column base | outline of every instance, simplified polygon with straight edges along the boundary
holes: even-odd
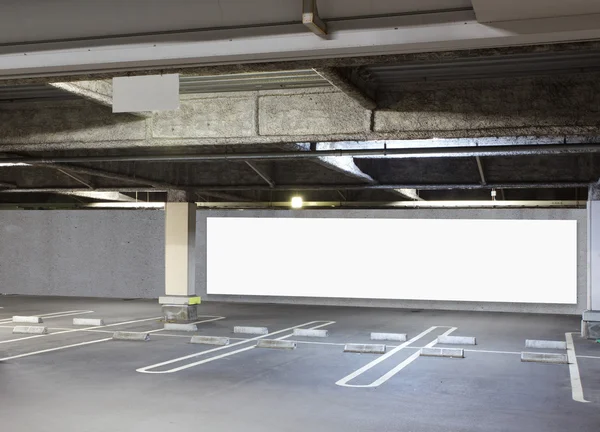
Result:
[[[599,340],[600,338],[600,311],[584,311],[583,316],[581,327],[581,333],[583,338]]]
[[[160,297],[159,302],[162,307],[163,318],[165,322],[187,323],[188,322],[196,321],[198,316],[197,310],[200,303],[200,297],[195,296],[187,297],[168,296],[166,297]]]

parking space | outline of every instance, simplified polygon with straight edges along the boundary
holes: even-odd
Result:
[[[9,428],[14,417],[22,430],[43,421],[49,428],[67,431],[105,431],[107,413],[118,410],[122,429],[156,431],[193,424],[218,430],[260,431],[270,427],[285,431],[316,430],[340,431],[344,430],[487,431],[523,430],[538,431],[597,431],[600,420],[600,345],[573,335],[578,370],[575,376],[572,364],[525,363],[520,360],[521,351],[566,353],[562,350],[525,348],[525,339],[565,341],[565,334],[577,331],[579,317],[458,312],[209,303],[200,306],[197,332],[166,331],[158,318],[161,309],[152,301],[69,299],[45,299],[37,297],[0,297],[0,386],[2,390],[0,414]],[[45,335],[13,335],[12,315],[39,315],[50,332]],[[419,357],[421,347],[464,348],[464,358]],[[387,344],[386,354],[343,353],[345,344]],[[477,345],[439,345],[436,338],[442,334],[476,337]],[[150,332],[148,342],[113,341],[112,331]],[[192,335],[230,337],[230,345],[220,346],[189,344]],[[296,350],[256,348],[258,340],[297,341]],[[407,341],[370,341],[370,332],[407,333]],[[79,316],[104,318],[105,326],[74,327],[72,319]],[[328,330],[328,337],[294,337],[293,328]],[[232,333],[234,326],[268,327],[269,335]],[[580,382],[584,401],[576,401],[576,382]],[[55,414],[68,406],[70,415],[68,421]]]

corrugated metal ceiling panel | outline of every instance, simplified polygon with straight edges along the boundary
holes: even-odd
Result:
[[[180,76],[180,94],[191,94],[221,92],[250,91],[265,90],[288,89],[322,87],[329,87],[330,83],[311,69],[303,70],[272,72],[249,73],[213,76]]]
[[[465,58],[457,60],[446,60],[435,62],[372,66],[362,68],[362,76],[374,84],[387,89],[391,89],[403,83],[413,82],[503,78],[538,75],[600,71],[600,51],[587,52],[539,53],[516,55],[509,55],[494,57],[483,57]]]
[[[69,93],[53,87],[45,85],[27,85],[5,86],[0,85],[0,101],[4,102],[21,101],[61,100],[72,99],[77,99],[78,97]]]

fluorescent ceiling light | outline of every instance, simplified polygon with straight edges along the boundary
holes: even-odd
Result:
[[[30,164],[24,163],[6,163],[0,162],[0,167],[8,167],[25,166],[31,166]]]
[[[302,197],[298,196],[294,196],[296,197],[292,197],[291,202],[291,207],[295,209],[298,209],[303,207],[303,201]]]

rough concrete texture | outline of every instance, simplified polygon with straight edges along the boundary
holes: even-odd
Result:
[[[524,352],[521,355],[521,362],[534,362],[556,364],[568,364],[568,358],[566,354],[540,353]]]
[[[525,346],[528,348],[550,349],[567,350],[567,345],[565,341],[559,341],[537,340],[526,340]]]
[[[384,354],[386,351],[386,345],[380,344],[346,344],[344,347],[344,352],[355,353],[380,354]]]
[[[445,344],[468,345],[476,345],[476,337],[450,336],[439,336],[436,343]]]
[[[17,107],[6,110],[0,109],[0,144],[61,144],[58,148],[69,148],[86,147],[86,143],[94,143],[100,141],[128,143],[145,140],[146,134],[145,120],[129,114],[114,114],[105,107],[86,102],[75,101],[58,105],[54,105],[50,108],[38,108],[34,105]]]
[[[260,348],[279,349],[285,349],[290,350],[296,349],[296,342],[292,341],[282,340],[272,340],[262,339],[257,342],[256,348]]]
[[[198,315],[197,311],[199,306],[195,305],[163,305],[162,308],[163,317],[166,322],[185,323],[197,320]]]
[[[15,323],[41,323],[43,322],[42,318],[34,316],[13,316],[12,318],[12,322]]]
[[[556,219],[577,220],[577,245],[578,250],[577,263],[577,305],[464,302],[389,300],[332,299],[322,298],[291,298],[272,296],[265,297],[259,296],[206,295],[206,261],[201,258],[196,267],[197,294],[207,301],[220,301],[284,303],[296,304],[409,308],[414,309],[432,309],[455,310],[513,312],[566,314],[579,315],[587,308],[587,230],[585,209],[417,209],[413,210],[315,210],[299,212],[288,210],[246,210],[242,212],[235,210],[221,210],[199,211],[197,223],[197,249],[199,257],[206,254],[206,217],[272,217],[287,218],[291,217],[310,218],[370,218],[443,219],[499,219],[552,220]]]
[[[79,96],[96,103],[107,106],[112,108],[112,80],[86,80],[88,81],[62,82],[50,83],[49,85]]]
[[[181,110],[154,114],[150,119],[128,114],[113,115],[106,107],[83,101],[2,105],[0,109],[0,144],[4,150],[11,151],[117,147],[121,148],[234,144],[289,143],[340,140],[375,140],[388,139],[451,138],[516,135],[600,135],[600,73],[568,76],[502,80],[489,80],[411,85],[400,91],[381,95],[383,110],[369,111],[340,91],[318,89],[246,92],[198,95],[182,98]]]
[[[259,129],[261,135],[278,136],[312,135],[362,133],[369,132],[371,112],[365,109],[342,93],[328,91],[321,93],[309,93],[304,95],[286,96],[264,96],[259,99]]]
[[[416,133],[429,131],[433,135],[447,136],[448,131],[462,131],[458,135],[467,136],[521,135],[536,135],[553,131],[588,134],[600,130],[600,87],[599,74],[583,74],[581,75],[449,82],[426,83],[406,85],[401,91],[385,95],[382,103],[388,109],[376,112],[374,130],[378,132],[411,131]]]
[[[198,328],[196,324],[189,323],[185,324],[181,323],[168,323],[168,322],[164,324],[164,329],[166,330],[177,331],[194,332],[198,330]]]
[[[268,329],[265,327],[261,327],[241,326],[235,326],[233,331],[234,333],[247,334],[252,334],[265,335],[269,333]]]
[[[115,340],[132,341],[147,342],[150,338],[149,333],[145,332],[141,332],[119,331],[114,332],[112,338]]]
[[[312,329],[294,329],[293,334],[294,336],[305,337],[327,337],[328,335],[328,330]]]
[[[102,319],[86,318],[74,318],[73,321],[73,325],[76,326],[104,326],[104,320]]]
[[[582,337],[589,339],[593,339],[597,340],[600,339],[600,322],[592,321],[582,321]]]
[[[15,326],[13,329],[13,334],[35,334],[39,335],[48,333],[48,331],[47,327],[41,326]]]
[[[230,339],[226,337],[204,336],[193,336],[189,343],[196,344],[219,345],[229,345]]]
[[[0,213],[0,254],[3,258],[0,264],[0,292],[8,294],[49,295],[129,298],[158,298],[164,290],[164,213],[156,211],[135,212],[121,211],[5,211]]]
[[[218,137],[249,137],[256,134],[255,115],[257,101],[255,94],[242,97],[225,97],[201,98],[189,100],[182,99],[179,111],[167,111],[155,113],[152,119],[153,138],[195,138]]]
[[[441,357],[460,358],[464,358],[464,350],[457,348],[447,348],[429,347],[425,347],[420,350],[420,355],[428,357]]]

